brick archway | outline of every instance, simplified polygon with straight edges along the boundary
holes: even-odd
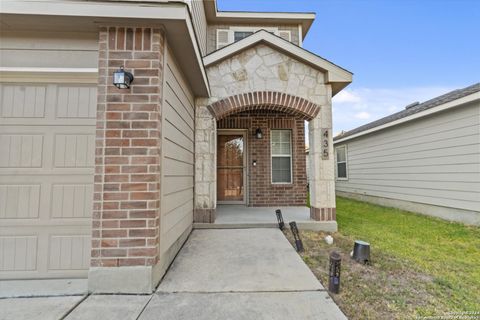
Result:
[[[218,101],[208,106],[208,108],[214,117],[219,120],[232,114],[244,111],[257,110],[274,110],[301,117],[305,120],[312,120],[320,112],[320,106],[317,105],[303,98],[284,93],[273,91],[255,91],[231,96]]]

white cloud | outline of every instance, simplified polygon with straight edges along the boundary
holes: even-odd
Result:
[[[457,88],[441,87],[413,87],[411,88],[361,88],[345,89],[334,97],[332,101],[333,105],[333,120],[334,132],[346,131],[404,109],[405,106],[416,101],[423,102],[430,99],[453,90]]]
[[[372,116],[367,112],[363,111],[362,112],[356,113],[354,116],[355,118],[365,120],[363,119],[368,119]]]
[[[342,91],[335,96],[335,101],[339,103],[357,103],[361,102],[361,97],[359,96],[355,93],[351,91],[345,90],[343,91]]]

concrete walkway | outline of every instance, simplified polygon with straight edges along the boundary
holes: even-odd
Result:
[[[346,319],[339,309],[281,232],[277,229],[215,229],[211,230],[195,230],[175,260],[166,276],[159,286],[157,293],[141,315],[140,320],[161,319],[171,320],[178,319],[216,320],[230,319],[316,319]]]
[[[150,320],[159,319],[163,320],[192,319],[198,320],[249,319],[316,319],[347,319],[329,296],[283,235],[278,229],[230,229],[222,230],[194,230],[172,265],[154,295],[101,295],[0,299],[0,320],[44,319],[91,320],[116,320],[131,319]]]

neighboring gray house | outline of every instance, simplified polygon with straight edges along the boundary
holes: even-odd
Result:
[[[415,103],[408,106],[404,110],[344,133],[334,138],[336,169],[336,191],[338,195],[362,200],[471,224],[480,224],[480,82],[463,89],[459,89],[422,103]]]

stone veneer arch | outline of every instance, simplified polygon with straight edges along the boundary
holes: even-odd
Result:
[[[214,117],[219,120],[232,114],[244,111],[259,110],[270,110],[282,112],[300,117],[305,120],[311,120],[316,117],[320,110],[321,107],[303,98],[285,93],[274,91],[255,91],[234,95],[215,102],[207,107]]]

